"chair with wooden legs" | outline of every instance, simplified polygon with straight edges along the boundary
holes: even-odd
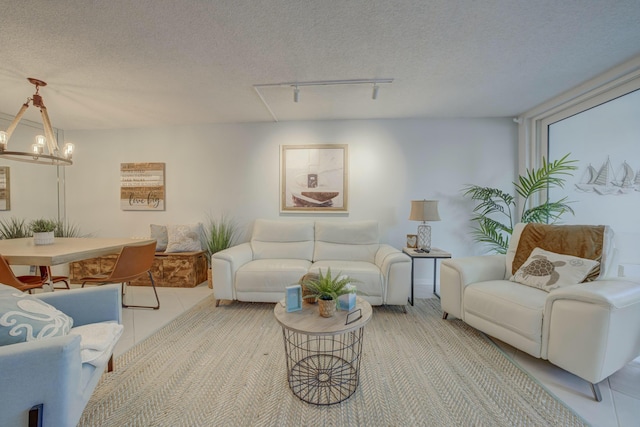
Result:
[[[46,278],[43,279],[40,275],[30,275],[16,276],[4,257],[0,255],[0,283],[2,283],[16,288],[21,291],[27,291],[31,294],[33,289],[42,288],[45,283],[47,283]]]
[[[159,309],[160,303],[156,289],[155,283],[151,272],[151,268],[154,260],[156,243],[155,241],[151,243],[142,245],[132,245],[124,246],[119,255],[111,272],[107,274],[102,274],[81,278],[82,288],[87,283],[99,285],[110,283],[122,283],[122,307],[127,308],[146,308]],[[157,303],[155,306],[126,305],[124,301],[125,289],[128,283],[148,273]]]

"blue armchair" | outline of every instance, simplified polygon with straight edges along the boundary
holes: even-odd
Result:
[[[0,376],[2,383],[0,390],[0,426],[17,426],[38,425],[58,427],[76,426],[84,409],[107,365],[112,368],[112,349],[120,335],[115,338],[106,355],[97,362],[82,363],[81,352],[81,335],[70,334],[33,341],[0,346]],[[120,284],[99,287],[41,294],[34,295],[72,318],[74,327],[102,322],[116,322],[121,325],[121,299]],[[30,412],[33,407],[39,408]]]

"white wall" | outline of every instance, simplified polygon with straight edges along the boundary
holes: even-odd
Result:
[[[206,220],[209,213],[216,215],[223,213],[231,217],[248,230],[255,218],[308,218],[329,217],[338,220],[376,219],[380,222],[383,241],[402,248],[408,233],[415,233],[418,223],[409,221],[410,199],[439,199],[441,222],[432,223],[434,245],[461,256],[482,252],[468,236],[472,203],[462,197],[461,188],[470,183],[511,189],[517,166],[517,128],[511,119],[405,119],[391,120],[334,121],[209,125],[156,129],[65,131],[65,140],[76,143],[74,165],[66,169],[67,217],[84,231],[99,236],[148,236],[150,223],[164,224],[191,223]],[[280,145],[312,144],[336,143],[349,145],[349,214],[279,214],[279,161]],[[121,211],[119,203],[120,163],[126,162],[166,162],[166,212]],[[416,278],[431,282],[430,266],[417,267]]]

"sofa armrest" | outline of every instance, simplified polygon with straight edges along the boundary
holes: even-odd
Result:
[[[390,265],[397,262],[410,262],[410,258],[405,254],[403,252],[392,246],[387,244],[381,244],[378,249],[375,256],[375,263],[383,272],[384,275],[386,270],[387,271]]]
[[[117,321],[117,323],[122,323],[122,315],[121,284],[111,284],[105,285],[65,291],[40,293],[35,295],[39,298],[73,318],[75,326],[106,321]]]
[[[505,255],[489,255],[487,256],[477,256],[453,259],[446,259],[441,261],[440,278],[440,287],[441,305],[444,312],[463,319],[463,293],[466,286],[472,283],[494,280],[501,280],[505,278],[506,270],[506,259]]]
[[[235,300],[235,290],[234,283],[236,273],[241,266],[253,260],[253,252],[250,243],[247,242],[218,252],[212,255],[212,272],[214,296],[218,300],[224,299],[231,300]]]
[[[28,410],[34,405],[43,404],[43,426],[68,426],[77,424],[85,404],[82,387],[82,366],[80,354],[80,337],[76,335],[59,336],[36,341],[0,346],[0,374],[3,384],[10,384],[10,387],[0,387],[0,426],[27,426]]]
[[[640,283],[616,279],[611,279],[579,284],[554,290],[547,297],[543,319],[543,341],[542,356],[558,366],[592,383],[597,383],[615,372],[640,355]]]
[[[411,271],[411,259],[404,253],[388,244],[381,244],[375,255],[375,262],[384,278],[384,283],[385,289],[383,293],[383,304],[392,305],[406,305],[408,300],[410,291]]]
[[[545,310],[550,310],[555,300],[567,299],[602,305],[608,307],[612,310],[622,309],[631,305],[640,304],[640,283],[622,278],[611,278],[613,279],[600,280],[568,286],[553,290],[547,298]]]

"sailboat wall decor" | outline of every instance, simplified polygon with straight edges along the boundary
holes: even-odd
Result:
[[[633,169],[625,160],[621,166],[622,170],[619,175],[622,179],[617,179],[615,174],[609,156],[602,165],[597,171],[590,163],[587,167],[583,175],[583,180],[579,183],[575,184],[577,190],[583,192],[593,192],[600,195],[614,195],[627,194],[636,191],[640,191],[640,169],[635,175]]]

